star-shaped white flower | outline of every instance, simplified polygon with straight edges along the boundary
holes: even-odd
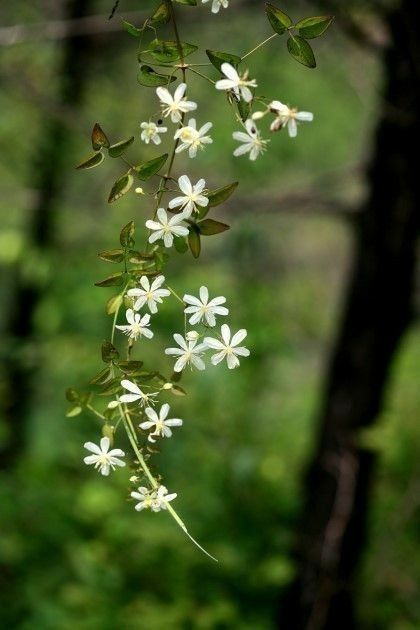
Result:
[[[200,298],[187,294],[183,296],[183,301],[188,305],[184,311],[187,314],[192,314],[189,320],[190,325],[195,325],[204,319],[210,327],[216,326],[216,320],[215,315],[228,315],[229,310],[221,305],[226,302],[226,298],[222,296],[216,297],[209,301],[209,293],[206,286],[201,286],[199,293]]]
[[[228,7],[228,0],[212,0],[212,9],[211,9],[214,14],[218,13],[221,7],[226,8]],[[208,2],[211,0],[202,0],[203,4]]]
[[[134,309],[138,310],[143,307],[146,303],[151,313],[154,314],[158,312],[157,304],[163,302],[162,298],[170,295],[170,291],[168,289],[160,288],[165,280],[165,276],[161,275],[154,279],[151,285],[148,277],[143,275],[140,279],[141,288],[128,289],[127,296],[137,298],[134,304]]]
[[[152,443],[156,443],[155,437],[164,437],[169,438],[173,435],[170,427],[182,426],[184,420],[176,418],[167,419],[168,414],[170,409],[169,405],[165,403],[161,408],[158,415],[155,410],[149,407],[145,408],[145,412],[149,419],[149,420],[143,422],[139,425],[141,429],[148,430],[153,428],[153,432],[149,433],[148,440]]]
[[[157,396],[158,392],[149,393],[147,394],[140,389],[136,384],[131,381],[125,379],[121,381],[122,387],[132,393],[120,395],[118,400],[123,403],[129,403],[133,402],[140,401],[140,405],[145,407],[148,405],[155,404],[156,401],[152,399]]]
[[[225,62],[221,66],[222,73],[228,78],[217,81],[215,85],[216,89],[221,90],[232,90],[239,101],[241,97],[246,102],[250,102],[253,97],[252,93],[249,87],[257,87],[256,79],[248,80],[248,70],[241,77],[235,68],[229,63]]]
[[[94,464],[95,469],[99,469],[102,475],[108,476],[110,472],[110,469],[115,470],[116,466],[125,467],[125,462],[118,458],[120,457],[124,457],[125,453],[120,449],[115,449],[109,450],[110,445],[110,441],[108,437],[103,437],[100,441],[100,446],[97,445],[91,442],[86,442],[83,447],[94,454],[84,457],[84,463],[88,465]]]
[[[194,211],[198,212],[199,210],[198,206],[202,207],[206,207],[209,202],[208,198],[204,195],[202,193],[205,188],[206,183],[204,179],[201,179],[193,186],[187,175],[182,175],[178,180],[179,189],[184,193],[184,196],[179,196],[171,200],[168,207],[171,209],[179,207],[183,210],[185,216],[190,216]]]
[[[221,331],[222,340],[216,339],[217,338],[206,337],[204,340],[205,345],[209,348],[217,350],[219,351],[211,356],[212,365],[216,365],[226,358],[228,367],[229,369],[233,369],[240,365],[238,356],[246,357],[250,355],[250,351],[246,347],[238,346],[245,338],[247,334],[247,330],[241,329],[231,337],[230,327],[226,324],[222,324]]]
[[[124,332],[126,335],[135,340],[140,336],[143,336],[149,338],[153,338],[153,332],[147,327],[150,326],[150,315],[146,314],[142,316],[138,313],[135,313],[133,309],[127,309],[126,314],[126,318],[129,325],[117,325],[116,328]]]
[[[160,134],[167,132],[167,127],[158,126],[154,122],[148,121],[150,122],[142,122],[140,126],[142,130],[141,134],[141,138],[147,145],[151,140],[154,144],[158,145],[161,143],[161,139],[159,135]]]
[[[188,235],[188,228],[182,225],[180,225],[185,218],[187,218],[184,213],[176,214],[169,219],[165,209],[159,208],[157,211],[157,217],[158,221],[154,220],[147,220],[145,226],[154,232],[149,237],[149,242],[153,243],[158,240],[163,239],[165,247],[169,248],[173,245],[173,236],[184,236]]]
[[[175,140],[179,139],[180,143],[176,150],[176,153],[180,153],[184,150],[188,149],[190,158],[194,158],[196,156],[198,149],[203,149],[205,144],[213,143],[212,137],[205,135],[211,128],[213,126],[211,122],[205,123],[198,131],[196,127],[196,119],[190,119],[187,125],[182,127],[176,131],[174,138]]]
[[[252,119],[248,119],[245,123],[246,133],[242,131],[232,133],[233,139],[234,139],[242,143],[234,152],[234,156],[240,156],[248,153],[250,154],[249,159],[255,161],[260,153],[263,153],[266,149],[266,145],[268,141],[261,139],[260,134]]]
[[[177,123],[181,121],[183,114],[197,109],[197,104],[194,102],[186,100],[184,95],[187,87],[185,83],[181,83],[175,90],[174,96],[171,95],[167,88],[159,87],[155,90],[161,102],[163,115],[166,117],[170,115],[172,122]]]
[[[158,512],[163,509],[167,509],[167,504],[178,496],[176,493],[169,494],[166,486],[160,485],[157,490],[150,490],[145,487],[139,487],[137,492],[132,492],[131,496],[139,502],[134,507],[138,511],[149,508],[154,512]]]
[[[313,113],[305,111],[300,112],[296,109],[292,109],[279,101],[272,101],[269,106],[270,110],[271,111],[276,114],[276,118],[270,126],[270,130],[274,132],[282,128],[287,126],[289,137],[293,138],[297,136],[297,121],[302,122],[312,122],[314,117]]]
[[[168,348],[165,350],[165,354],[179,357],[175,363],[174,368],[174,372],[180,372],[189,364],[195,367],[199,370],[205,370],[205,365],[201,357],[202,352],[208,348],[204,343],[197,345],[197,339],[193,339],[188,341],[182,337],[183,336],[177,333],[173,335],[175,341],[181,347],[177,348]]]

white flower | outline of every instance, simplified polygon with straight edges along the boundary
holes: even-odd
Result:
[[[197,109],[197,104],[194,102],[185,100],[185,92],[187,87],[185,83],[181,83],[176,89],[173,98],[168,89],[159,86],[156,90],[157,95],[160,99],[163,113],[165,117],[170,115],[172,122],[177,123],[181,121],[183,114]]]
[[[141,511],[144,509],[151,508],[155,513],[163,509],[167,509],[167,504],[178,496],[176,493],[168,494],[168,489],[161,484],[157,490],[150,490],[145,487],[139,487],[137,492],[132,492],[131,496],[139,502],[135,506],[136,511]]]
[[[148,327],[150,324],[150,315],[146,314],[141,317],[140,313],[136,313],[131,309],[126,310],[126,318],[129,325],[117,325],[116,328],[124,332],[126,335],[135,340],[140,336],[144,335],[142,336],[149,338],[153,338],[153,333]]]
[[[299,112],[297,109],[291,109],[286,105],[278,101],[272,101],[269,106],[270,110],[275,113],[277,117],[270,126],[270,131],[276,131],[283,127],[287,126],[288,132],[291,138],[297,136],[297,121],[302,122],[312,122],[314,117],[313,113],[304,111]]]
[[[245,126],[247,133],[241,131],[232,133],[233,139],[234,139],[242,143],[234,152],[234,156],[239,156],[249,152],[250,154],[250,160],[255,161],[260,153],[265,152],[267,141],[261,139],[260,134],[254,123],[250,118],[245,122]]]
[[[229,326],[223,323],[221,330],[222,341],[214,338],[206,337],[204,340],[205,345],[209,348],[217,350],[219,351],[210,358],[213,365],[220,363],[225,357],[227,360],[228,369],[233,369],[240,365],[238,356],[248,357],[250,353],[246,347],[237,347],[245,338],[248,332],[244,329],[239,330],[231,339],[231,334]]]
[[[166,437],[168,438],[172,436],[172,432],[170,427],[178,426],[182,426],[184,420],[176,418],[166,419],[170,409],[169,405],[165,403],[161,408],[158,415],[155,410],[149,407],[144,410],[149,419],[148,421],[144,421],[139,425],[141,429],[145,430],[154,429],[149,435],[148,440],[154,444],[156,441],[153,437]]]
[[[128,394],[124,394],[119,397],[119,401],[123,403],[129,403],[137,401],[140,401],[140,405],[144,406],[153,404],[157,401],[152,400],[159,393],[157,392],[147,394],[142,391],[136,384],[126,379],[121,381],[122,387],[132,393]]]
[[[219,12],[220,7],[227,8],[228,6],[228,0],[212,0],[212,13],[216,14],[217,13]],[[209,0],[202,0],[202,4],[209,2]]]
[[[190,325],[195,325],[204,319],[205,319],[208,325],[212,327],[216,325],[216,320],[215,315],[228,315],[229,310],[221,305],[226,302],[226,298],[222,296],[216,297],[209,301],[209,295],[207,287],[201,285],[199,293],[200,297],[198,298],[187,294],[183,296],[183,301],[190,305],[183,311],[187,314],[192,314],[189,320]]]
[[[125,453],[120,449],[115,449],[109,450],[110,445],[110,441],[108,437],[103,437],[100,442],[100,446],[97,445],[91,442],[86,442],[83,447],[95,454],[84,457],[84,463],[88,465],[94,464],[96,469],[100,470],[101,474],[105,476],[109,475],[110,469],[115,470],[116,466],[124,467],[126,463],[117,458],[124,457]]]
[[[174,139],[180,139],[180,144],[176,150],[176,154],[186,149],[190,150],[188,155],[192,158],[196,157],[198,148],[203,149],[205,144],[208,144],[213,142],[210,136],[205,135],[210,129],[213,126],[211,122],[205,123],[198,131],[196,127],[196,119],[190,119],[187,126],[184,126],[176,131]]]
[[[215,85],[216,89],[221,90],[232,90],[239,101],[241,96],[245,102],[250,102],[253,97],[252,93],[248,86],[253,87],[257,87],[256,80],[248,80],[248,72],[247,70],[241,78],[236,69],[229,63],[225,62],[221,66],[222,73],[228,78],[217,81]]]
[[[170,248],[173,243],[173,236],[184,236],[188,235],[188,228],[179,224],[187,217],[183,214],[185,213],[176,214],[168,220],[168,216],[166,212],[162,207],[157,210],[157,217],[158,221],[152,220],[147,220],[145,226],[154,232],[149,237],[149,242],[153,243],[159,239],[163,239],[165,247]]]
[[[168,494],[168,491],[166,487],[161,484],[158,489],[152,506],[152,510],[156,512],[162,509],[167,509],[167,503],[168,503],[177,497],[177,493]]]
[[[142,276],[140,279],[140,284],[142,288],[129,289],[127,293],[128,297],[136,297],[137,299],[134,304],[134,309],[139,310],[147,301],[147,305],[151,313],[154,314],[158,312],[157,304],[162,302],[162,298],[170,295],[170,291],[168,289],[160,288],[165,280],[165,276],[161,275],[154,279],[151,285],[147,276]]]
[[[174,368],[174,372],[181,372],[188,363],[200,370],[205,370],[205,365],[200,356],[203,351],[207,348],[206,344],[201,344],[197,345],[197,339],[188,341],[184,339],[181,335],[177,333],[173,335],[175,341],[181,347],[177,348],[167,348],[164,354],[177,356],[179,357],[175,363]]]
[[[142,130],[141,134],[141,138],[147,145],[151,140],[154,144],[158,145],[161,143],[161,139],[159,135],[168,131],[166,127],[158,126],[153,122],[148,122],[142,122],[140,126]]]
[[[181,207],[185,216],[190,216],[192,212],[199,210],[197,206],[206,207],[209,202],[208,198],[202,194],[206,183],[204,179],[201,179],[193,186],[187,175],[182,175],[178,180],[179,189],[184,193],[185,196],[180,196],[175,198],[170,201],[169,206],[170,209]]]

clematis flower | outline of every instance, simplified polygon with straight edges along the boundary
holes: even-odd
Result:
[[[141,138],[147,145],[151,141],[157,145],[161,144],[161,139],[159,135],[160,134],[167,132],[167,127],[158,126],[154,122],[148,121],[150,122],[142,122],[140,126],[142,130],[141,134]]]
[[[196,127],[196,119],[190,119],[187,125],[182,127],[176,131],[174,138],[175,140],[179,139],[180,143],[175,152],[178,153],[188,149],[190,158],[194,158],[196,156],[198,149],[203,149],[205,144],[208,144],[213,142],[210,136],[205,135],[211,128],[213,126],[211,122],[205,123],[198,131]]]
[[[183,296],[183,301],[190,306],[185,307],[184,313],[191,314],[189,321],[190,325],[195,325],[204,319],[210,327],[216,326],[216,320],[215,315],[228,315],[229,310],[221,305],[226,302],[226,298],[222,296],[216,297],[209,301],[209,293],[207,287],[201,285],[199,293],[199,298],[187,294]]]
[[[143,275],[140,279],[141,288],[129,289],[127,293],[128,297],[136,297],[137,299],[134,304],[134,309],[138,310],[147,303],[147,305],[151,313],[154,314],[158,312],[157,304],[162,302],[162,298],[170,295],[170,291],[168,289],[160,288],[165,280],[165,276],[161,275],[154,279],[151,285],[148,277]]]
[[[171,437],[172,435],[171,427],[178,426],[182,426],[184,420],[176,418],[166,419],[170,409],[169,405],[165,403],[161,408],[158,415],[155,410],[149,407],[145,408],[145,412],[149,419],[149,420],[143,422],[139,425],[141,429],[148,430],[153,428],[153,432],[149,433],[148,440],[152,443],[156,443],[155,437]]]
[[[216,339],[217,338],[206,337],[204,340],[205,345],[209,348],[219,351],[211,356],[212,365],[216,365],[226,358],[228,367],[229,369],[233,369],[240,365],[238,356],[246,357],[250,355],[250,351],[246,347],[238,346],[245,338],[247,334],[247,330],[241,329],[231,337],[230,327],[226,324],[222,324],[221,331],[222,340]]]
[[[242,131],[232,133],[232,138],[242,143],[239,147],[235,149],[234,154],[235,157],[248,153],[250,154],[249,158],[251,161],[255,161],[260,153],[263,153],[266,149],[266,145],[268,141],[261,139],[260,134],[252,119],[248,119],[245,123],[246,133]]]
[[[246,102],[250,102],[253,97],[252,93],[249,87],[257,87],[256,80],[248,80],[248,70],[241,77],[235,68],[229,63],[226,62],[221,65],[221,69],[223,73],[227,78],[217,81],[215,85],[216,89],[221,90],[232,90],[239,101],[241,97]]]
[[[110,469],[115,470],[116,466],[125,467],[125,462],[118,458],[120,457],[124,457],[125,453],[120,449],[115,449],[109,450],[110,445],[110,441],[108,437],[103,437],[100,441],[100,446],[97,445],[91,442],[86,442],[83,447],[94,454],[84,457],[84,463],[88,465],[94,464],[95,469],[100,470],[101,474],[105,476],[109,476]]]
[[[186,216],[190,216],[194,211],[198,212],[198,206],[202,207],[206,207],[209,202],[208,198],[204,195],[202,193],[205,187],[205,180],[201,179],[193,186],[187,175],[182,175],[178,180],[179,189],[184,193],[184,196],[179,196],[171,200],[169,204],[169,208],[172,209],[180,206]]]
[[[228,7],[228,0],[212,0],[212,7],[211,11],[215,14],[218,13],[221,7],[226,8]],[[202,0],[203,5],[211,0]]]
[[[272,101],[269,106],[270,111],[276,114],[276,118],[270,126],[270,130],[274,132],[282,128],[287,126],[289,137],[293,138],[297,136],[297,122],[312,122],[314,117],[313,113],[305,111],[300,112],[296,109],[292,109],[279,101]]]
[[[124,394],[121,396],[119,396],[119,401],[123,403],[129,403],[133,402],[140,401],[140,405],[145,407],[148,405],[155,404],[156,401],[152,399],[157,396],[158,392],[151,393],[147,394],[142,391],[136,384],[131,381],[125,379],[121,381],[122,387],[130,392],[129,394]]]
[[[165,354],[179,357],[176,361],[174,367],[174,372],[180,372],[189,364],[195,367],[199,370],[205,370],[205,364],[201,357],[202,352],[208,348],[204,343],[197,345],[197,339],[189,340],[184,339],[180,334],[177,333],[173,335],[174,339],[179,346],[179,348],[168,348],[165,350]]]
[[[173,123],[178,123],[182,120],[182,115],[186,113],[197,109],[197,103],[185,100],[186,84],[182,83],[178,85],[173,96],[171,95],[167,88],[159,87],[156,89],[156,93],[161,102],[163,115],[166,117],[170,115]]]
[[[146,314],[142,316],[138,313],[134,313],[133,309],[128,309],[126,312],[126,318],[129,325],[117,325],[116,328],[122,331],[129,337],[135,340],[140,336],[143,336],[149,338],[153,338],[153,332],[148,328],[150,324],[150,315]]]
[[[131,496],[139,502],[134,506],[137,511],[150,508],[152,511],[157,512],[163,509],[167,509],[167,504],[178,496],[176,493],[168,494],[168,490],[165,486],[161,485],[157,489],[151,490],[145,487],[139,487],[137,492],[131,492]]]
[[[149,237],[149,242],[153,243],[158,240],[163,239],[165,247],[169,248],[173,245],[173,236],[184,236],[188,235],[188,228],[182,225],[180,225],[187,216],[183,213],[177,214],[173,216],[168,220],[168,216],[166,212],[162,207],[157,210],[157,217],[158,221],[154,220],[147,220],[145,226],[154,232]]]

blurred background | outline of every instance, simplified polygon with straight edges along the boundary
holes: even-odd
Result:
[[[91,416],[66,417],[65,387],[81,388],[101,369],[100,346],[112,323],[103,306],[114,290],[92,286],[110,270],[96,255],[98,250],[117,247],[120,228],[133,218],[140,227],[150,207],[132,192],[111,206],[106,201],[111,184],[124,171],[117,160],[108,159],[99,169],[77,173],[73,166],[89,154],[91,126],[98,121],[114,142],[134,134],[137,138],[128,155],[137,163],[151,154],[139,139],[139,125],[156,108],[154,91],[137,84],[136,41],[121,29],[121,16],[139,26],[157,3],[122,0],[112,20],[110,0],[22,0],[0,7],[1,92],[0,141],[1,384],[0,539],[0,627],[30,629],[237,629],[344,628],[413,630],[420,627],[420,551],[419,381],[420,329],[414,320],[419,186],[413,158],[419,126],[419,49],[414,2],[287,2],[280,5],[295,19],[332,11],[338,18],[326,36],[313,42],[319,68],[313,71],[296,64],[278,39],[249,58],[249,68],[265,95],[315,113],[315,122],[301,126],[295,141],[283,133],[272,136],[268,152],[255,163],[232,156],[234,123],[220,94],[209,97],[208,83],[192,75],[190,93],[199,104],[199,122],[214,121],[214,144],[193,161],[179,160],[192,179],[204,176],[212,189],[239,179],[238,193],[212,214],[233,227],[227,234],[206,239],[198,262],[188,254],[175,256],[166,272],[177,293],[196,293],[202,283],[228,298],[233,328],[247,327],[251,356],[234,373],[222,368],[187,374],[181,382],[190,395],[169,401],[186,425],[156,456],[171,490],[178,491],[177,507],[193,535],[220,560],[216,565],[199,553],[165,514],[135,513],[127,491],[128,470],[104,479],[83,464],[83,442],[98,439],[99,427]],[[207,4],[196,8],[177,5],[181,38],[207,48],[242,54],[271,33],[262,2],[231,1],[229,9],[213,17]],[[180,325],[178,306],[167,301],[155,321],[156,335],[163,349]],[[150,361],[159,359],[156,348],[150,350]]]

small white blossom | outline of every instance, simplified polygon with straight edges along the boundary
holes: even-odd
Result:
[[[94,454],[84,458],[84,463],[88,465],[94,464],[95,469],[99,469],[102,475],[106,476],[110,474],[110,469],[115,470],[115,466],[125,467],[125,462],[118,458],[120,457],[124,457],[125,453],[120,449],[115,449],[109,450],[110,445],[110,441],[108,437],[103,437],[100,442],[100,446],[97,445],[91,442],[86,442],[83,447]]]
[[[221,90],[232,90],[239,101],[241,96],[245,102],[250,102],[253,97],[252,93],[249,87],[257,87],[256,80],[248,80],[248,72],[247,70],[241,78],[236,69],[229,63],[225,62],[221,66],[222,73],[228,78],[217,81],[215,85],[216,89]]]
[[[160,134],[167,132],[167,127],[158,126],[154,122],[148,121],[150,122],[142,122],[140,126],[142,130],[141,134],[141,138],[147,145],[151,140],[154,144],[158,145],[161,143],[161,139],[159,135]]]
[[[187,101],[184,96],[187,87],[185,83],[181,83],[176,89],[173,98],[167,88],[159,87],[155,90],[161,102],[163,114],[166,117],[170,115],[172,122],[177,123],[181,121],[183,114],[197,109],[197,104],[191,101]]]
[[[141,429],[148,430],[153,428],[153,432],[149,433],[148,440],[152,443],[156,443],[155,437],[166,437],[168,438],[172,436],[172,432],[170,427],[178,426],[182,426],[183,420],[178,418],[166,419],[170,409],[169,405],[165,403],[161,408],[158,415],[155,410],[149,407],[145,408],[145,412],[149,419],[149,420],[143,422],[139,425]]]
[[[168,489],[161,484],[157,490],[150,490],[145,487],[139,487],[137,492],[132,492],[131,496],[139,502],[135,506],[136,511],[141,511],[144,509],[150,508],[152,511],[157,512],[163,509],[167,509],[167,504],[178,496],[176,493],[168,494]]]
[[[241,131],[232,133],[234,139],[242,143],[234,152],[234,156],[240,156],[250,152],[249,160],[255,161],[260,153],[265,152],[267,141],[261,139],[260,134],[254,123],[250,118],[245,122],[245,126],[247,133]]]
[[[183,301],[188,305],[184,311],[187,314],[192,314],[189,320],[190,325],[195,325],[204,319],[210,327],[216,326],[216,320],[215,315],[228,315],[229,310],[221,305],[226,302],[226,298],[222,296],[216,297],[209,301],[209,293],[206,286],[201,286],[199,293],[200,298],[187,294],[183,296]]]
[[[276,114],[276,118],[270,126],[270,131],[276,131],[287,126],[289,136],[292,138],[297,136],[297,121],[302,122],[312,122],[314,117],[313,113],[305,111],[300,112],[296,109],[292,109],[279,101],[274,101],[270,103],[269,107],[272,112]]]
[[[238,346],[245,338],[247,334],[246,330],[242,329],[235,333],[232,338],[229,326],[223,323],[221,330],[222,341],[216,338],[206,337],[204,340],[205,345],[209,348],[218,350],[217,354],[212,355],[211,360],[212,364],[216,365],[226,358],[228,367],[229,369],[233,369],[240,365],[238,356],[246,357],[250,355],[249,351],[246,347]]]
[[[146,405],[150,405],[156,402],[152,399],[157,396],[159,392],[155,392],[147,394],[142,391],[136,384],[126,379],[121,381],[122,387],[132,393],[129,394],[124,394],[119,397],[119,401],[123,403],[129,403],[133,402],[140,401],[140,405],[146,407]]]
[[[148,328],[150,325],[150,315],[146,314],[142,316],[138,313],[135,313],[133,309],[128,309],[126,312],[126,318],[129,325],[117,325],[116,328],[124,332],[128,336],[132,339],[137,340],[138,336],[143,336],[149,338],[153,338],[153,332]]]
[[[196,331],[192,330],[187,332],[185,338],[188,341],[193,341],[198,339],[199,337],[199,333]]]
[[[228,0],[212,0],[212,7],[211,11],[215,14],[218,13],[221,7],[226,8],[228,7]],[[202,0],[203,5],[211,0]]]
[[[200,370],[205,370],[205,365],[201,357],[202,352],[208,348],[205,343],[197,345],[197,339],[188,341],[179,334],[177,333],[173,335],[175,341],[181,347],[177,348],[167,348],[164,354],[177,356],[179,357],[175,363],[174,368],[174,372],[181,372],[188,363]]]
[[[205,135],[210,129],[213,126],[211,122],[205,123],[198,131],[196,127],[196,119],[190,119],[187,125],[182,127],[176,131],[174,138],[176,140],[180,139],[180,143],[176,150],[176,153],[180,153],[184,150],[188,149],[190,158],[194,158],[196,156],[198,149],[203,149],[205,144],[208,144],[213,142],[210,136]]]
[[[165,247],[169,248],[173,245],[173,236],[184,236],[188,235],[188,228],[182,225],[180,225],[186,217],[183,213],[177,214],[173,216],[168,220],[168,216],[164,208],[159,208],[157,211],[157,217],[158,221],[154,220],[147,220],[145,226],[154,232],[149,237],[149,242],[153,243],[159,239],[163,239]]]
[[[194,211],[198,212],[198,206],[202,207],[206,207],[209,202],[208,198],[204,195],[202,193],[205,188],[206,183],[204,179],[201,179],[193,186],[187,175],[182,175],[178,180],[179,189],[184,193],[184,196],[179,196],[171,200],[168,207],[171,209],[179,207],[183,210],[185,216],[190,216]]]
[[[140,279],[141,288],[128,289],[127,296],[137,298],[134,304],[134,309],[138,310],[143,307],[146,303],[151,313],[154,314],[158,312],[157,304],[162,302],[162,298],[170,295],[170,291],[168,289],[160,288],[165,280],[165,276],[161,275],[154,279],[151,285],[148,277],[143,275]]]

